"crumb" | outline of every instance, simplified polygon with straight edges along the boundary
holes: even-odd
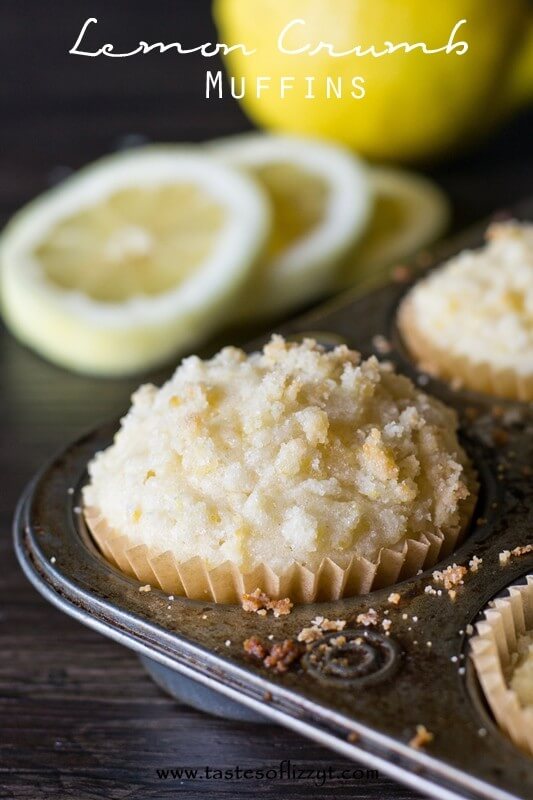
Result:
[[[412,276],[412,272],[409,268],[404,265],[397,265],[392,269],[391,276],[392,280],[397,283],[405,283],[409,281]]]
[[[407,613],[403,613],[402,615],[402,619],[405,620],[409,619],[408,618],[408,614]]]
[[[175,598],[174,595],[169,595],[167,600],[174,601]]]
[[[74,489],[73,487],[69,487],[67,490],[67,492],[69,495],[73,495],[75,490]]]
[[[316,616],[311,622],[311,626],[302,629],[297,636],[298,641],[306,644],[310,644],[320,638],[321,638],[325,631],[342,631],[346,625],[346,620],[330,620],[321,616]]]
[[[228,639],[225,642],[225,646],[228,647],[231,645],[231,641],[232,640]]]
[[[345,645],[347,641],[346,637],[341,635],[340,635],[329,640],[329,644],[335,647],[341,647]]]
[[[458,658],[457,656],[452,656],[450,659],[451,662],[453,663],[457,663],[459,659]]]
[[[529,545],[519,546],[515,548],[511,551],[511,556],[522,556],[529,553],[533,552],[533,544],[527,544]]]
[[[464,584],[464,578],[468,571],[466,567],[458,565],[455,563],[442,570],[435,570],[433,573],[433,580],[438,583],[442,583],[447,591],[449,596],[452,601],[455,600],[457,593],[455,588]]]
[[[386,632],[389,631],[392,625],[392,621],[389,619],[383,620],[382,627]]]
[[[497,427],[492,430],[492,440],[495,446],[500,447],[506,446],[509,442],[509,434],[506,430],[502,428]]]
[[[73,512],[77,514],[81,514],[82,512],[82,511],[81,507],[77,506],[76,505],[73,509]]]
[[[56,562],[56,557],[54,556],[53,555],[50,559],[50,563],[53,564],[57,563]]]
[[[251,638],[247,639],[243,642],[243,647],[246,654],[254,658],[262,660],[266,657],[267,651],[258,636],[252,636]]]
[[[385,336],[379,334],[374,336],[372,340],[372,344],[375,350],[380,354],[389,354],[392,350],[392,345]]]
[[[437,591],[433,586],[429,585],[428,584],[425,588],[425,593],[430,595],[435,596],[437,595]]]
[[[476,573],[479,569],[479,568],[482,563],[483,559],[478,557],[474,555],[472,559],[469,562],[469,567],[471,572]]]
[[[139,588],[139,592],[143,593],[147,593],[151,591],[152,588],[150,584],[147,584],[140,587]]]
[[[469,624],[466,627],[466,632],[469,636],[473,634],[474,633],[474,629],[473,625]]]
[[[464,675],[466,671],[465,667],[460,667],[458,670],[458,674],[462,676]]]
[[[293,604],[289,598],[285,598],[278,600],[272,600],[258,588],[254,592],[242,594],[242,607],[244,611],[255,613],[261,616],[265,616],[269,610],[272,610],[275,617],[289,614],[293,608]]]
[[[413,616],[412,619],[412,621],[416,623],[417,621],[418,623],[418,616]]]
[[[424,725],[416,725],[416,733],[414,737],[409,741],[409,745],[415,749],[421,749],[434,740],[434,734],[428,731]]]
[[[206,620],[207,619],[207,615],[205,614],[203,614],[202,617],[203,620]]]
[[[171,610],[172,606],[171,605],[167,605],[167,609],[170,610]]]
[[[271,642],[274,638],[274,634],[271,634],[267,637]]]
[[[427,641],[426,644],[428,648],[431,648],[432,646],[432,641]]]
[[[483,727],[478,730],[478,735],[481,737],[485,737],[487,734],[487,730]]]
[[[356,622],[366,627],[372,626],[376,626],[379,622],[379,618],[377,613],[372,607],[367,612],[359,614],[356,619]]]
[[[347,741],[351,743],[355,743],[359,741],[361,739],[360,738],[359,734],[354,731],[353,731],[349,733],[347,737]]]
[[[499,553],[499,562],[501,566],[504,566],[508,564],[510,560],[511,556],[511,554],[509,550],[504,550]]]
[[[394,592],[390,594],[388,598],[388,602],[394,605],[398,605],[399,604],[401,599],[401,595],[396,592]]]
[[[286,639],[281,643],[276,643],[272,645],[269,653],[263,661],[265,667],[279,673],[285,673],[291,665],[299,660],[302,654],[302,648],[297,643],[290,639]]]

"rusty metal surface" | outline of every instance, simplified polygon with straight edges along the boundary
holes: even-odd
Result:
[[[47,598],[70,614],[150,658],[234,699],[347,755],[362,759],[428,795],[444,798],[529,798],[533,796],[533,761],[522,754],[496,729],[480,697],[467,655],[466,630],[489,600],[505,587],[533,571],[533,554],[513,559],[505,568],[498,563],[500,551],[533,542],[532,481],[527,468],[533,464],[533,407],[455,390],[423,375],[424,389],[459,410],[462,439],[478,469],[482,489],[473,525],[463,544],[441,564],[466,563],[475,555],[484,559],[479,571],[468,575],[456,601],[424,593],[432,571],[395,585],[402,602],[396,607],[387,602],[391,587],[361,597],[295,607],[289,616],[277,619],[244,613],[240,608],[178,599],[170,602],[163,592],[138,593],[138,584],[107,564],[92,544],[79,513],[80,489],[86,478],[86,464],[96,451],[108,445],[118,425],[116,421],[76,442],[42,471],[21,501],[15,522],[15,539],[18,557],[29,578]],[[404,349],[395,326],[395,310],[408,284],[391,284],[365,294],[346,295],[278,329],[290,337],[312,332],[326,343],[341,340],[369,355],[375,352],[373,339],[378,333],[392,341],[392,351],[385,356],[416,381],[421,378]],[[241,643],[249,636],[292,638],[318,614],[335,619],[347,619],[347,650],[311,664],[309,653],[298,668],[277,676],[247,658]],[[364,652],[357,652],[356,616],[371,607],[391,620],[391,645],[384,645],[381,637],[366,635]],[[434,254],[434,264],[462,248],[480,243],[480,228],[455,240]],[[426,751],[417,751],[407,745],[419,723],[436,735]],[[521,209],[520,216],[532,218],[533,203]]]

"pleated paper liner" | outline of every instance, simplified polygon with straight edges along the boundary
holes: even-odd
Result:
[[[416,539],[409,539],[401,546],[382,549],[375,564],[361,557],[352,557],[341,560],[324,559],[317,570],[313,571],[295,562],[279,575],[266,565],[260,565],[250,572],[244,573],[234,564],[228,561],[214,568],[209,568],[203,559],[197,557],[179,564],[171,551],[159,552],[144,545],[135,544],[124,534],[111,528],[95,508],[85,508],[84,513],[88,527],[101,552],[110,563],[127,575],[170,594],[219,603],[240,603],[243,594],[259,588],[274,600],[288,597],[294,602],[305,603],[338,599],[362,594],[397,583],[433,566],[453,551],[462,537],[472,516],[478,491],[471,480],[471,494],[462,504],[462,523],[442,534],[427,534]]]
[[[533,400],[533,374],[520,374],[510,368],[502,369],[497,368],[488,363],[476,362],[465,356],[461,356],[440,348],[428,340],[428,336],[417,328],[416,315],[412,303],[408,296],[401,304],[398,314],[398,326],[408,350],[422,370],[448,381],[458,380],[465,388],[498,397],[527,402]]]
[[[482,689],[499,727],[515,744],[533,757],[533,708],[521,706],[516,693],[509,686],[507,681],[513,665],[513,655],[517,650],[517,641],[520,636],[533,631],[533,575],[528,575],[526,585],[516,585],[509,588],[509,596],[494,600],[494,606],[485,610],[485,619],[476,625],[477,633],[471,640],[471,655]]]

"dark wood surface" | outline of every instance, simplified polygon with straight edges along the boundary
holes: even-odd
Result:
[[[16,499],[36,468],[58,448],[88,428],[126,408],[131,390],[141,380],[97,381],[74,376],[39,360],[2,331],[0,335],[0,433],[0,797],[23,799],[157,798],[171,796],[218,798],[344,797],[406,800],[416,795],[381,776],[379,781],[334,780],[319,788],[307,779],[302,782],[159,780],[156,768],[208,766],[220,769],[274,767],[288,757],[301,768],[347,767],[346,761],[282,728],[233,723],[204,715],[171,701],[148,678],[133,654],[74,622],[45,603],[22,576],[11,549],[10,525]],[[68,171],[115,147],[133,134],[155,140],[198,140],[245,129],[248,125],[235,103],[202,101],[203,62],[157,57],[123,61],[75,59],[66,55],[87,16],[98,16],[102,34],[119,45],[143,38],[182,38],[185,42],[206,41],[212,36],[207,0],[175,0],[171,2],[72,2],[68,0],[2,0],[0,7],[0,212],[2,223],[18,207]],[[457,228],[533,193],[532,116],[525,113],[488,142],[460,158],[429,170],[451,194]],[[171,368],[151,377],[160,381]]]

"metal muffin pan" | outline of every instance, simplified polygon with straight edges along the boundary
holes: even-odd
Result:
[[[432,570],[394,585],[402,600],[397,607],[388,602],[391,586],[353,599],[296,606],[290,615],[277,619],[245,613],[240,607],[169,598],[158,590],[140,594],[138,584],[105,562],[89,536],[79,509],[81,488],[87,479],[86,466],[96,451],[108,446],[118,425],[117,420],[77,441],[41,471],[20,500],[13,527],[18,558],[29,579],[48,600],[78,620],[137,652],[156,681],[168,691],[200,708],[234,718],[274,720],[349,757],[359,760],[426,795],[441,798],[490,798],[494,800],[526,799],[533,796],[533,763],[498,731],[483,700],[468,655],[467,630],[492,597],[533,570],[533,554],[514,558],[502,568],[498,553],[533,541],[532,507],[533,489],[529,470],[533,462],[533,406],[460,391],[418,372],[404,349],[395,324],[396,308],[409,283],[393,283],[366,293],[349,293],[277,329],[289,338],[313,335],[327,345],[342,341],[360,350],[365,357],[375,352],[376,336],[385,336],[392,346],[386,357],[430,392],[459,411],[462,440],[477,468],[481,485],[480,497],[470,531],[458,549],[439,563],[444,567],[455,562],[466,565],[475,554],[484,560],[478,572],[468,574],[455,602],[425,593]],[[318,614],[331,619],[347,619],[346,644],[323,659],[306,655],[297,667],[283,674],[271,673],[244,653],[242,641],[253,635],[278,639],[294,638]],[[427,268],[465,248],[480,245],[485,225],[458,237],[425,259]],[[371,607],[391,620],[390,639],[379,628],[359,630],[353,620]],[[420,723],[435,735],[426,749],[417,750],[408,745]],[[533,202],[514,212],[519,218],[533,218]]]

